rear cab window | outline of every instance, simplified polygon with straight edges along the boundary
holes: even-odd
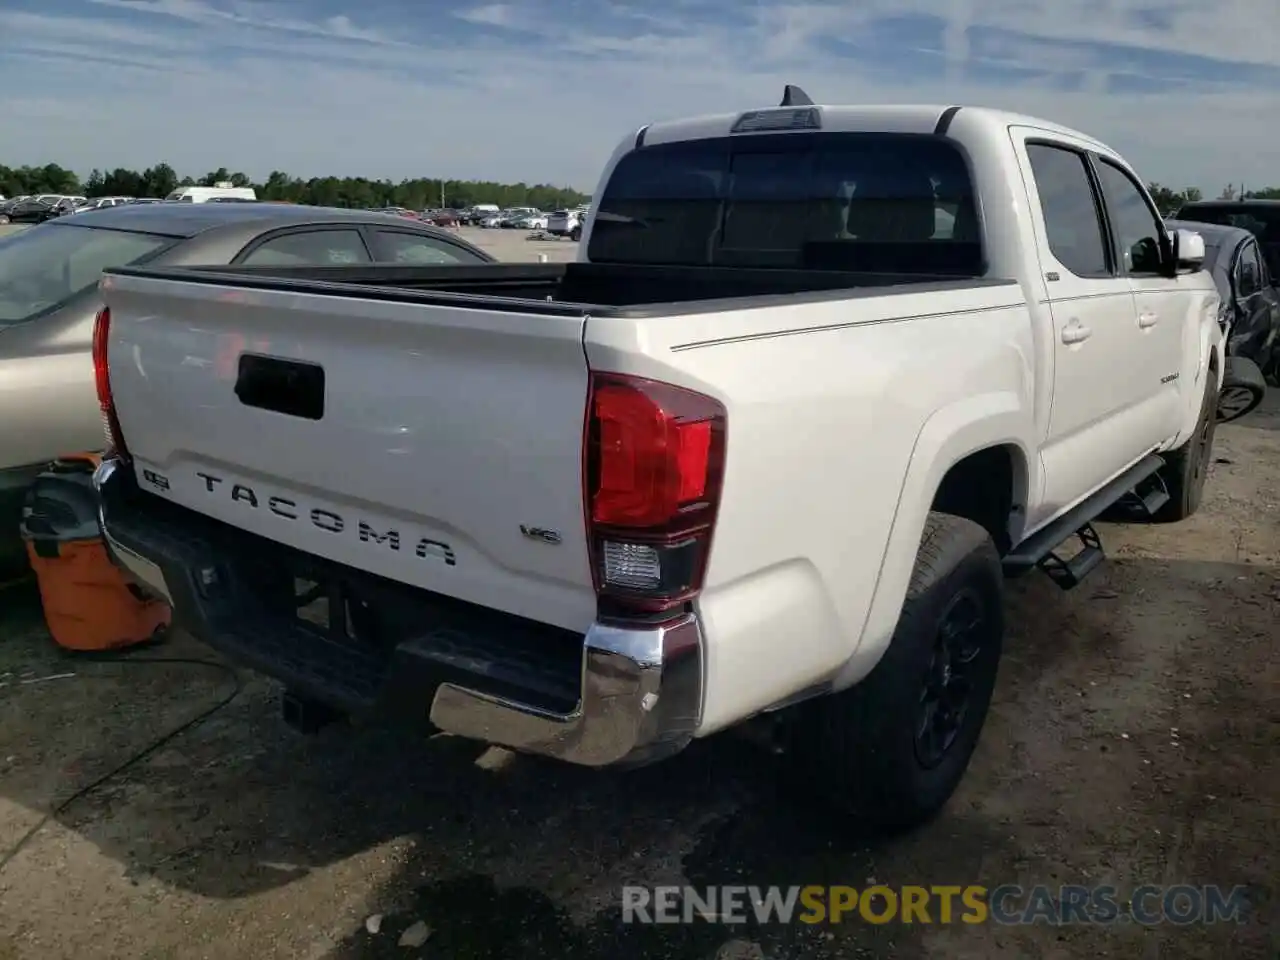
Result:
[[[965,156],[951,140],[927,135],[873,133],[807,132],[714,138],[644,146],[621,158],[600,197],[587,258],[600,263],[833,270],[953,276],[983,276],[985,259],[972,180]]]
[[[77,296],[95,287],[104,269],[143,262],[157,255],[178,241],[172,237],[61,223],[51,223],[0,239],[0,329],[37,319],[56,310]]]
[[[1261,254],[1272,276],[1280,276],[1280,204],[1253,203],[1247,201],[1199,202],[1184,206],[1174,217],[1179,220],[1237,227],[1251,232],[1259,242]]]
[[[1175,219],[1235,227],[1248,230],[1261,239],[1271,232],[1275,234],[1276,239],[1280,239],[1280,204],[1273,210],[1252,206],[1247,201],[1218,204],[1200,204],[1185,206],[1175,215]]]

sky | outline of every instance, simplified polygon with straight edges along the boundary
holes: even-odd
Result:
[[[615,145],[646,122],[776,105],[786,82],[801,85],[817,103],[956,103],[1012,109],[1080,128],[1121,152],[1145,179],[1216,195],[1227,184],[1280,185],[1280,7],[1278,0],[566,0],[514,0],[508,3],[425,0],[0,0],[0,164],[58,163],[86,175],[91,168],[144,167],[163,161],[194,177],[223,166],[262,179],[275,168],[300,176],[436,177],[554,183],[591,191]]]

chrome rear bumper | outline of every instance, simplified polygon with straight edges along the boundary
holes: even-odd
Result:
[[[596,624],[588,631],[584,644],[581,696],[577,710],[567,715],[547,714],[528,705],[492,697],[477,690],[449,683],[439,685],[430,709],[430,719],[441,731],[586,766],[628,765],[656,760],[681,750],[695,736],[701,716],[702,678],[702,635],[696,617],[688,615],[673,623],[647,628],[618,627]]]
[[[136,488],[131,473],[116,460],[105,460],[95,474],[102,534],[115,562],[173,607],[174,622],[203,642],[314,698],[346,711],[392,706],[420,714],[426,702],[430,721],[443,732],[590,767],[645,764],[680,751],[696,734],[701,718],[705,662],[703,633],[697,617],[691,613],[661,625],[595,623],[583,638],[577,707],[565,712],[553,712],[518,698],[486,690],[486,676],[481,669],[460,678],[455,667],[445,680],[431,646],[431,633],[398,647],[376,690],[343,689],[319,685],[314,676],[298,668],[297,651],[314,649],[280,634],[280,627],[240,618],[230,600],[210,598],[206,571],[218,568],[235,572],[234,558],[201,537],[197,514],[186,524],[147,509],[150,494],[136,494],[129,505],[117,504],[120,489]],[[276,655],[288,647],[293,657]]]

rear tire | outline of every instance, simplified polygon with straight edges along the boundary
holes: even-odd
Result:
[[[910,829],[929,821],[949,800],[966,771],[984,724],[996,680],[1003,639],[1003,574],[999,554],[987,531],[971,521],[950,514],[930,513],[900,618],[889,646],[874,670],[854,688],[797,705],[785,750],[794,782],[826,803],[883,831]]]
[[[1245,357],[1238,356],[1226,358],[1223,380],[1215,407],[1215,413],[1218,424],[1232,422],[1242,418],[1260,406],[1265,398],[1268,384],[1262,371],[1254,361]]]
[[[1183,445],[1164,455],[1165,465],[1160,472],[1170,499],[1151,519],[1157,523],[1174,523],[1189,518],[1197,511],[1201,503],[1209,465],[1212,459],[1212,448],[1216,430],[1218,390],[1216,369],[1211,365],[1207,374],[1200,412],[1193,434]]]
[[[569,238],[574,242],[580,241],[582,233],[582,230],[580,226],[576,226],[569,232]]]

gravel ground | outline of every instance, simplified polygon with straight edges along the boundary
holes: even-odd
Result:
[[[488,251],[500,259],[511,261],[537,261],[542,254],[551,262],[571,261],[576,258],[578,244],[567,240],[529,240],[525,231],[461,227],[457,232],[467,241]]]
[[[514,957],[704,960],[742,958],[838,958],[1275,960],[1279,957],[1280,667],[1274,626],[1280,599],[1280,402],[1221,431],[1202,513],[1176,528],[1103,528],[1112,560],[1069,595],[1032,576],[1010,589],[1010,636],[993,711],[971,771],[947,811],[932,825],[891,842],[862,835],[856,825],[813,818],[777,795],[769,761],[732,737],[712,738],[663,765],[627,774],[591,773],[462,742],[373,726],[337,727],[304,739],[281,726],[275,685],[249,673],[232,704],[56,816],[0,872],[0,960],[67,958],[317,960]],[[14,842],[50,808],[232,690],[228,673],[203,665],[94,663],[60,657],[45,636],[34,591],[18,585],[0,592],[0,852]],[[844,924],[838,927],[623,926],[618,891],[626,883],[869,883],[1113,884],[1124,891],[1143,883],[1243,885],[1254,908],[1248,923],[1184,928]],[[496,231],[476,231],[511,260],[541,247]],[[208,657],[195,643],[180,637],[136,657]],[[400,947],[401,934],[419,922],[431,929],[422,948]],[[23,685],[17,681],[66,673],[76,676]]]

